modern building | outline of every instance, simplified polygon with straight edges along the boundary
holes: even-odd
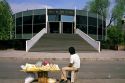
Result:
[[[63,9],[38,9],[34,10],[30,10],[24,11],[14,14],[15,22],[15,39],[29,39],[31,38],[41,30],[44,28],[48,29],[47,30],[47,33],[57,33],[61,34],[66,33],[75,33],[75,29],[78,28],[82,30],[85,33],[89,35],[95,39],[96,40],[103,40],[105,35],[105,19],[103,19],[103,17],[97,14],[89,12],[83,10],[79,10]]]
[[[63,9],[37,9],[33,10],[30,10],[24,11],[17,13],[14,14],[15,22],[15,39],[30,39],[36,35],[38,33],[44,28],[46,29],[46,33],[49,34],[49,33],[54,34],[52,33],[65,34],[74,34],[76,33],[76,29],[79,29],[89,36],[96,40],[104,40],[105,38],[105,26],[106,24],[105,19],[101,16],[97,14],[89,12],[83,10]]]

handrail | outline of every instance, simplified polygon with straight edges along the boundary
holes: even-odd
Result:
[[[26,52],[28,52],[33,45],[46,33],[46,28],[43,28],[42,30],[29,40],[26,41]]]
[[[92,38],[79,29],[77,27],[76,31],[76,35],[77,34],[80,36],[85,40],[92,46],[99,52],[100,52],[100,41],[97,41]]]

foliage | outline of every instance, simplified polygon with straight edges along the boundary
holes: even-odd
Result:
[[[6,40],[10,39],[12,35],[12,31],[14,27],[13,26],[13,21],[12,12],[9,5],[6,1],[7,0],[4,0],[0,1],[0,40]]]
[[[93,0],[89,1],[89,2],[88,6],[85,7],[88,7],[89,11],[96,13],[98,13],[98,14],[103,16],[104,18],[109,20],[109,22],[106,27],[109,27],[114,20],[118,26],[119,25],[120,27],[121,23],[121,19],[124,13],[125,9],[125,5],[123,4],[125,4],[125,0],[112,0],[115,1],[111,3],[111,1],[109,0]],[[114,8],[113,6],[111,10],[109,10],[111,6],[109,6],[113,3],[115,3]]]
[[[116,22],[117,26],[121,26],[118,28],[123,27],[120,25],[122,25],[121,19],[122,19],[125,9],[125,5],[123,4],[125,4],[125,0],[115,0],[116,4],[112,10],[112,16]]]
[[[107,13],[109,5],[110,5],[109,0],[92,0],[89,2],[89,6],[87,7],[89,7],[89,11],[96,13],[98,13],[98,14],[103,16],[105,19],[107,17]]]
[[[108,29],[108,32],[107,37],[108,35],[107,43],[109,43],[109,45],[114,46],[120,45],[125,43],[124,38],[124,34],[122,30],[121,32],[121,30],[116,27],[118,26],[112,26],[112,27]]]
[[[101,48],[106,49],[119,49],[117,48],[119,45],[123,45],[124,47],[125,43],[125,32],[118,28],[118,26],[110,26],[112,27],[108,28],[107,32],[108,30],[107,39],[108,40],[102,40],[101,43]]]

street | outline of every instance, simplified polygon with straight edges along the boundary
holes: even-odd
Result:
[[[82,61],[81,63],[81,67],[78,74],[79,79],[125,79],[125,61]],[[20,65],[25,64],[26,62],[30,63],[34,63],[37,61],[35,60],[0,60],[0,79],[24,79],[26,75],[26,73],[21,71],[19,70],[21,70]],[[68,64],[68,61],[54,61],[52,62],[58,64],[60,68]],[[60,72],[51,72],[50,74],[49,72],[49,77],[53,77],[59,79],[60,77]]]

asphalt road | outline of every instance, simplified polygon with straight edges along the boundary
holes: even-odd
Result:
[[[82,61],[81,63],[81,67],[79,71],[78,77],[80,78],[78,79],[125,79],[125,61]],[[24,79],[26,75],[26,73],[19,71],[21,70],[20,65],[25,64],[26,62],[30,63],[34,63],[37,61],[33,60],[32,61],[30,60],[1,60],[0,58],[0,79]],[[53,61],[53,63],[55,63],[59,65],[60,67],[60,68],[66,65],[67,65],[68,61]],[[60,78],[60,72],[55,73],[53,72],[48,74],[50,75],[48,76],[56,78]]]

